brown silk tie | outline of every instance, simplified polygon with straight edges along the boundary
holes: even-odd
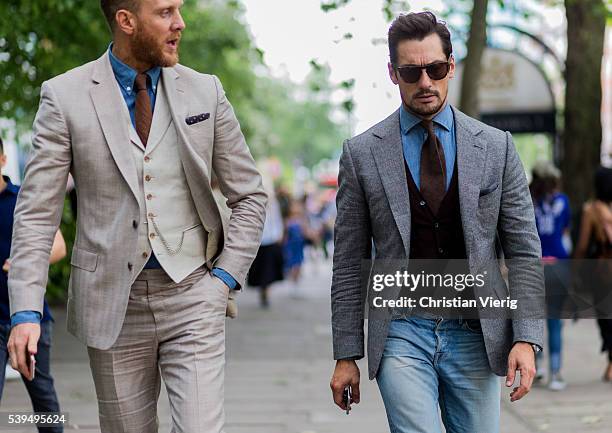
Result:
[[[143,145],[146,147],[152,120],[152,114],[151,103],[147,87],[147,75],[143,73],[137,75],[135,82],[136,97],[135,114],[135,124],[137,133],[141,140]]]
[[[444,197],[446,189],[446,165],[443,147],[434,132],[432,120],[422,120],[421,125],[427,130],[428,135],[423,145],[421,154],[420,167],[420,191],[434,214],[437,214],[441,203]]]

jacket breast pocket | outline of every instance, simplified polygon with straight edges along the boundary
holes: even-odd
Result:
[[[98,258],[98,254],[85,250],[80,248],[74,247],[72,252],[71,261],[71,265],[78,268],[91,272],[95,271],[97,267]]]
[[[480,190],[479,197],[483,197],[488,195],[494,192],[498,188],[499,184],[500,183],[495,183],[492,185],[490,185]]]

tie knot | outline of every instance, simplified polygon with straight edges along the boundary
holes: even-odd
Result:
[[[429,135],[430,134],[434,134],[433,127],[433,121],[431,120],[425,120],[425,119],[421,121],[421,125],[425,128]]]
[[[136,76],[135,83],[135,89],[137,92],[141,90],[146,90],[147,88],[147,74],[143,73],[141,73]]]

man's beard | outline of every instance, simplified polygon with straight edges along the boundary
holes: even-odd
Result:
[[[162,47],[153,35],[149,34],[142,30],[138,30],[134,36],[132,47],[132,53],[137,60],[153,67],[170,67],[175,65],[178,61],[178,49],[175,56],[166,55],[163,50],[163,45]]]
[[[431,92],[419,92],[414,95],[408,105],[408,109],[415,114],[422,116],[429,116],[438,112],[444,104],[445,100],[440,99],[440,94],[436,90]],[[415,101],[418,96],[433,95],[438,98],[439,103],[432,105],[428,105],[424,106],[422,105],[418,105]]]

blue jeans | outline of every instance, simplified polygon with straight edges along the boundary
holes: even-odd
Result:
[[[500,407],[500,379],[490,370],[481,329],[478,321],[409,318],[391,321],[377,380],[386,410],[391,433],[441,433],[441,428],[438,407],[447,433],[499,433]]]
[[[571,276],[569,266],[567,260],[560,260],[554,264],[544,266],[547,310],[547,320],[548,340],[550,371],[553,374],[559,373],[562,365],[562,329],[563,323],[561,319],[564,305],[567,298],[567,287],[571,280]],[[542,362],[542,352],[537,353],[537,362]]]
[[[52,325],[51,321],[41,322],[41,334],[37,348],[35,377],[32,382],[21,376],[32,402],[34,412],[50,412],[55,413],[60,412],[58,400],[54,386],[53,378],[50,373],[50,352]],[[8,360],[8,356],[7,345],[10,332],[10,325],[0,324],[0,402],[1,400],[5,377],[5,370]],[[56,427],[38,427],[39,433],[63,433],[63,427],[60,426]]]
[[[562,331],[563,323],[561,319],[549,318],[547,320],[549,355],[549,365],[551,374],[555,374],[560,372],[562,364]],[[541,363],[543,357],[542,352],[538,352],[536,358],[536,363]]]

